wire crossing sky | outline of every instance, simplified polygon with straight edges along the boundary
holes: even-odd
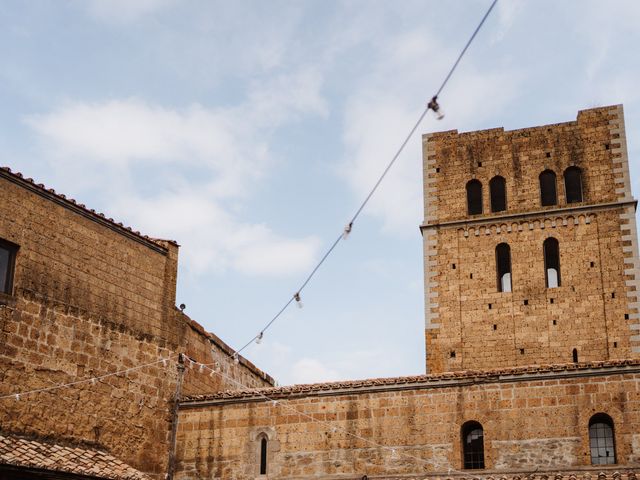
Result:
[[[343,232],[337,237],[294,294],[285,304],[279,312],[263,327],[261,331],[248,342],[233,354],[234,359],[238,361],[238,354],[244,350],[255,341],[261,342],[267,329],[278,319],[291,304],[295,300],[298,305],[302,308],[301,293],[311,280],[315,274],[325,261],[329,257],[341,240],[346,240],[352,231],[354,225],[363,210],[401,154],[430,109],[435,113],[440,115],[439,119],[443,119],[437,99],[445,87],[464,55],[496,4],[498,0],[493,0],[480,22],[458,56],[455,62],[436,93],[424,109],[392,158],[349,222],[344,228]]]
[[[26,2],[7,0],[0,15],[0,162],[152,237],[176,239],[181,246],[177,299],[188,315],[234,347],[265,326],[265,312],[279,312],[283,293],[312,270],[335,239],[336,219],[347,219],[371,190],[415,120],[418,101],[428,101],[435,80],[445,79],[466,40],[489,5],[489,0],[417,1],[389,2],[373,0],[285,2],[144,0],[83,0]],[[242,353],[283,384],[424,373],[424,306],[422,242],[418,227],[423,219],[421,143],[417,136],[410,139],[401,156],[365,207],[348,241],[340,243],[304,295],[305,309],[286,309],[259,344]],[[640,136],[640,92],[636,86],[640,71],[635,48],[640,41],[640,7],[636,1],[547,0],[503,0],[498,2],[438,100],[446,116],[417,133],[454,129],[461,131],[501,127],[512,129],[574,120],[578,109],[624,103],[633,191],[638,192],[637,140]]]

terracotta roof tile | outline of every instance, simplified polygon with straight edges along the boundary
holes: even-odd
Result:
[[[596,470],[592,467],[588,469],[583,469],[576,471],[564,471],[560,472],[548,471],[538,471],[533,473],[525,471],[516,473],[512,472],[495,472],[479,471],[474,474],[465,475],[460,473],[448,475],[430,474],[424,474],[417,478],[421,480],[520,480],[613,480],[637,480],[637,468],[627,468],[621,473],[619,467],[606,467],[602,471]]]
[[[61,193],[57,193],[54,189],[48,188],[44,185],[40,183],[36,183],[32,178],[25,178],[21,172],[14,172],[8,167],[0,167],[0,172],[3,176],[15,179],[18,179],[18,183],[25,183],[36,189],[54,196],[58,199],[79,209],[91,215],[109,223],[118,228],[143,239],[148,242],[153,243],[165,249],[164,241],[170,243],[177,245],[176,240],[162,240],[150,237],[139,232],[114,220],[113,218],[107,218],[104,214],[91,209],[71,198],[67,198],[67,196]]]
[[[640,366],[640,359],[626,359],[622,360],[615,360],[564,364],[536,365],[487,370],[470,370],[423,375],[333,382],[253,389],[231,390],[207,394],[184,397],[181,402],[192,402],[221,399],[244,398],[253,398],[263,396],[279,398],[294,395],[331,390],[367,388],[374,386],[387,386],[413,384],[437,383],[448,380],[461,380],[468,379],[475,382],[484,381],[506,376],[516,376],[537,373],[547,373],[604,368],[610,368],[630,366]]]
[[[85,447],[71,447],[34,440],[12,435],[0,434],[0,464],[31,468],[36,468],[82,475],[90,475],[113,480],[149,480],[149,477],[102,450]]]

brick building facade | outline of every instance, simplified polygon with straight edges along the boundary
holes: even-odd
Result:
[[[15,275],[1,315],[0,465],[11,463],[1,445],[21,444],[29,452],[48,452],[57,445],[81,444],[80,455],[120,459],[143,477],[187,479],[357,479],[492,478],[635,480],[640,460],[640,377],[635,201],[631,195],[622,106],[581,110],[575,122],[511,131],[496,129],[461,134],[452,130],[423,136],[425,216],[421,229],[424,239],[427,375],[273,388],[271,378],[246,361],[230,362],[230,349],[175,308],[177,244],[144,237],[8,171],[0,171],[0,237],[7,252],[15,252]],[[44,391],[18,400],[4,395],[155,362],[154,366],[57,391]],[[193,368],[161,368],[157,361],[180,353]],[[12,464],[27,464],[27,452]]]

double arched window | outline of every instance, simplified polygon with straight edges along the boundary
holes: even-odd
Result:
[[[469,421],[464,424],[461,431],[462,443],[463,469],[485,469],[484,456],[484,447],[483,428],[481,424],[475,421]]]
[[[603,413],[599,413],[591,417],[589,424],[589,435],[591,458],[592,465],[612,464],[616,463],[615,439],[614,432],[614,426],[613,421],[609,415]]]
[[[539,176],[541,203],[542,206],[547,206],[556,205],[557,203],[556,174],[551,170],[544,170]]]
[[[573,166],[566,169],[564,173],[564,178],[566,201],[568,203],[575,203],[583,201],[582,182],[582,173],[580,168]]]
[[[561,285],[560,263],[559,246],[559,241],[551,236],[544,241],[543,246],[545,273],[546,288],[555,288]]]
[[[506,182],[504,178],[500,176],[494,176],[490,181],[489,185],[490,189],[491,211],[494,212],[500,212],[506,210]]]
[[[512,292],[511,271],[511,263],[510,248],[508,244],[504,243],[501,243],[496,246],[496,261],[497,283],[497,288],[499,292]]]
[[[482,197],[482,183],[478,180],[475,179],[468,182],[466,186],[467,200],[467,207],[469,215],[481,214],[483,212]]]

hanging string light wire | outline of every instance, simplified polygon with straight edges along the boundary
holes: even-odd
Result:
[[[262,392],[258,389],[254,389],[252,393],[270,403],[274,406],[279,406],[314,423],[324,426],[327,432],[340,433],[349,436],[365,443],[373,447],[389,451],[392,458],[402,458],[411,459],[423,464],[437,467],[439,466],[436,462],[412,455],[398,449],[401,447],[381,444],[352,432],[345,428],[318,419],[307,413],[297,409],[286,400],[270,397]],[[247,389],[247,386],[221,371],[221,369],[216,368],[212,368],[207,364],[200,364],[200,366],[230,383],[241,389]],[[470,473],[448,468],[447,473],[449,474],[453,473],[465,475]],[[478,476],[482,480],[486,479],[482,476]]]
[[[498,0],[493,0],[486,12],[470,37],[438,89],[421,113],[417,120],[380,176],[341,233],[333,242],[329,248],[302,283],[294,294],[260,331],[245,344],[231,355],[233,357],[245,350],[254,342],[263,339],[264,334],[295,300],[301,306],[301,292],[308,284],[322,265],[335,249],[341,240],[345,240],[351,232],[356,221],[388,173],[404,150],[409,141],[416,131],[429,110],[433,110],[440,120],[443,116],[437,99],[446,86],[460,62],[495,6]]]
[[[139,365],[123,370],[118,371],[111,373],[67,383],[59,384],[32,390],[12,393],[0,396],[0,399],[14,398],[16,401],[27,395],[52,391],[58,389],[65,388],[87,383],[94,384],[109,377],[121,375],[150,366],[162,363],[164,368],[173,360],[171,356],[148,363]]]

